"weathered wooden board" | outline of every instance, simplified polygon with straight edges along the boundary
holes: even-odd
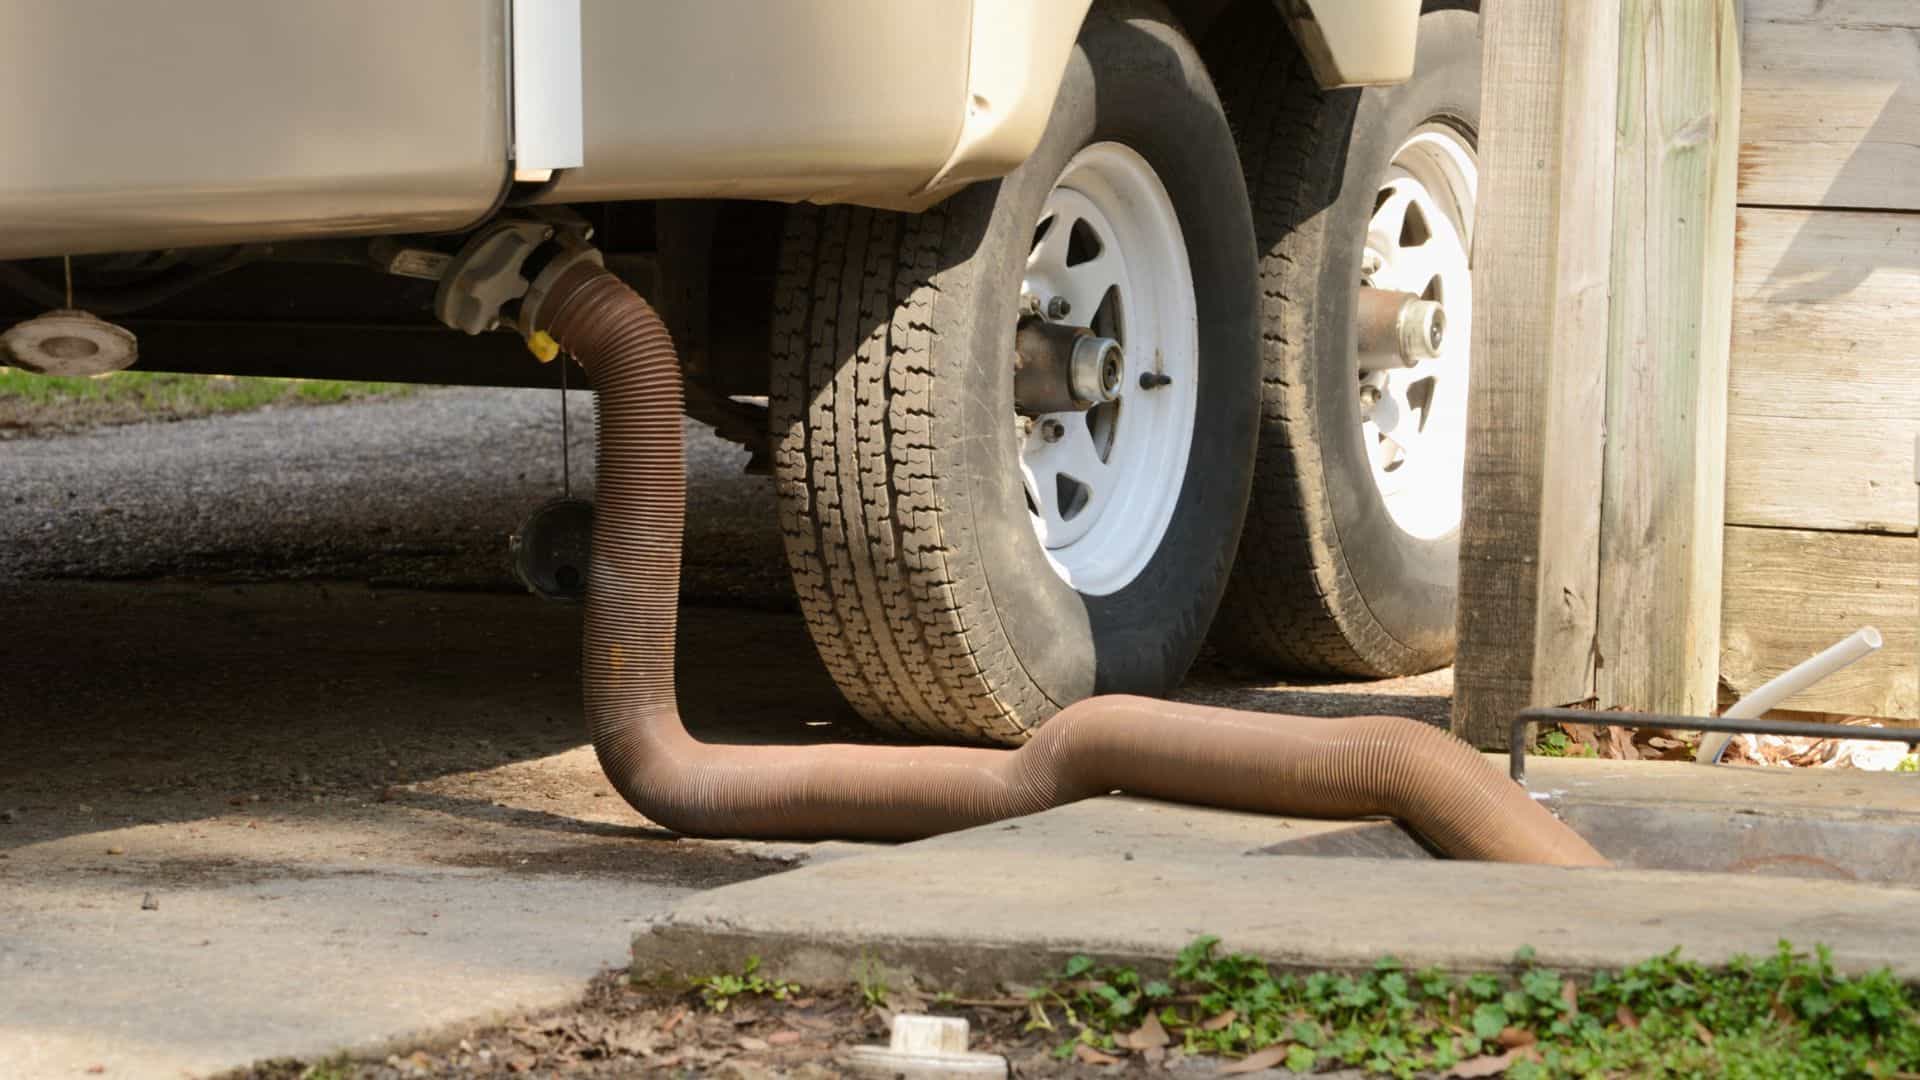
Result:
[[[1755,205],[1920,209],[1920,3],[1913,0],[1747,0],[1739,200]]]
[[[1708,712],[1717,704],[1727,403],[1741,66],[1736,0],[1622,0],[1612,256],[1612,293],[1605,418],[1606,439],[1601,511],[1596,689],[1601,706],[1674,713]]]
[[[1452,724],[1455,733],[1482,747],[1505,746],[1512,714],[1528,705],[1582,700],[1588,692],[1594,621],[1600,469],[1600,427],[1592,421],[1603,405],[1612,185],[1612,112],[1589,107],[1614,97],[1618,19],[1617,0],[1489,0],[1485,7],[1479,197],[1501,212],[1481,214],[1474,243],[1475,295],[1465,511],[1461,534],[1459,643]]]
[[[1595,113],[1592,102],[1618,101],[1621,22],[1615,0],[1587,1],[1563,8],[1563,53],[1558,206],[1554,209],[1557,229],[1547,410],[1550,427],[1544,438],[1540,501],[1542,541],[1538,565],[1532,703],[1556,705],[1583,702],[1594,696],[1603,468],[1605,432],[1578,427],[1577,418],[1605,414],[1610,314],[1616,129],[1609,116]]]
[[[1920,542],[1911,537],[1732,527],[1726,529],[1721,679],[1737,693],[1743,694],[1864,625],[1874,625],[1886,638],[1883,649],[1785,703],[1787,708],[1912,719],[1920,707],[1920,689],[1916,677],[1916,602],[1920,593]]]
[[[1913,531],[1917,521],[1912,437],[1920,430],[1920,217],[1900,214],[1746,210],[1740,212],[1730,384],[1726,512],[1729,524],[1841,530]]]

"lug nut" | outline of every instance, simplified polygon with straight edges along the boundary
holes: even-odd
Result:
[[[1138,382],[1142,390],[1151,390],[1171,384],[1173,380],[1171,376],[1160,372],[1143,372],[1140,376]]]
[[[1056,443],[1064,437],[1065,433],[1064,424],[1058,420],[1049,418],[1042,421],[1040,429],[1043,440],[1048,443]]]
[[[1048,301],[1046,309],[1047,318],[1052,321],[1058,321],[1067,317],[1071,314],[1071,304],[1064,296],[1055,296]]]

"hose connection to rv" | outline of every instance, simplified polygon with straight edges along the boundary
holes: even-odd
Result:
[[[598,478],[589,568],[583,664],[586,706],[595,752],[612,783],[638,812],[682,834],[710,837],[912,839],[1007,818],[1114,791],[1222,808],[1326,818],[1393,816],[1449,857],[1572,866],[1607,865],[1593,847],[1453,736],[1410,719],[1385,716],[1333,719],[1261,714],[1126,696],[1096,697],[1065,708],[1018,749],[847,745],[747,746],[702,743],[689,734],[676,705],[674,662],[685,494],[681,370],[670,335],[655,310],[578,243],[555,245],[506,242],[512,276],[525,283],[515,322],[532,343],[549,337],[584,366],[598,395]],[[498,289],[478,308],[449,305],[468,316],[465,326],[491,325]],[[468,280],[500,282],[499,257],[468,268]],[[456,261],[441,291],[457,291],[465,256]]]

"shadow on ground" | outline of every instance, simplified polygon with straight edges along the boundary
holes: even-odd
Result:
[[[10,750],[0,761],[0,849],[96,829],[224,816],[360,814],[399,804],[461,817],[571,834],[631,836],[642,824],[621,805],[615,810],[597,772],[573,776],[585,740],[577,677],[580,610],[509,595],[374,590],[355,584],[128,586],[34,583],[0,588],[0,635],[15,644],[0,694]],[[727,741],[778,742],[870,737],[837,699],[795,617],[748,611],[695,608],[685,615],[680,665],[683,704],[703,737]]]

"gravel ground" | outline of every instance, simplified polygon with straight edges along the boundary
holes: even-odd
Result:
[[[383,586],[521,591],[508,566],[505,541],[527,510],[562,491],[558,391],[465,389],[431,391],[404,400],[313,409],[273,408],[236,416],[101,429],[71,436],[0,442],[0,498],[12,504],[0,518],[0,581],[29,579],[261,581],[343,579]],[[771,479],[742,473],[747,454],[689,421],[689,529],[684,595],[689,600],[791,610],[793,601],[773,512]],[[593,478],[592,397],[575,391],[569,399],[573,488],[590,498]]]

